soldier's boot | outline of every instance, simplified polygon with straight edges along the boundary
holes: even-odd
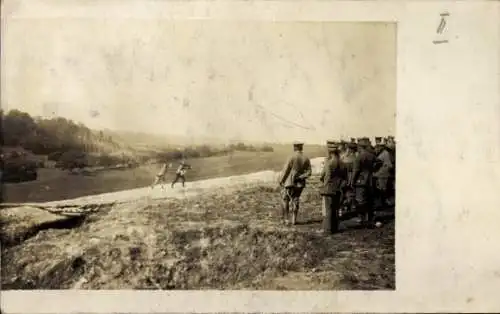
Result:
[[[292,211],[291,223],[292,225],[296,225],[297,219],[297,211],[295,210]]]
[[[322,215],[323,219],[326,217],[327,213],[327,201],[325,196],[323,196],[322,199]]]
[[[386,191],[383,189],[378,189],[377,198],[376,202],[377,202],[375,210],[381,211],[385,210],[387,206],[387,202]]]
[[[364,205],[358,205],[357,208],[358,214],[359,212],[357,221],[361,226],[365,226],[367,222],[367,215],[368,211],[366,206]]]
[[[296,225],[297,221],[297,217],[299,208],[299,204],[298,200],[293,200],[294,204],[292,214],[292,222],[291,220],[292,225]]]
[[[367,206],[365,211],[364,218],[364,222],[363,224],[368,227],[373,227],[374,225],[374,220],[375,216],[374,213],[375,213],[373,208],[371,206]]]
[[[289,202],[287,201],[282,201],[282,222],[287,225],[289,213]]]

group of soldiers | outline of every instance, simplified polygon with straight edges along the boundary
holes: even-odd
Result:
[[[367,226],[377,225],[374,215],[376,210],[393,206],[394,202],[395,180],[395,160],[396,144],[393,136],[385,137],[375,137],[375,145],[366,137],[356,139],[352,137],[350,142],[344,141],[326,141],[328,154],[324,162],[320,178],[321,184],[320,193],[322,197],[323,228],[326,233],[334,233],[338,231],[340,218],[344,215],[351,214],[357,215],[360,223]],[[304,142],[293,143],[294,153],[287,161],[279,179],[282,193],[282,219],[285,224],[289,224],[289,215],[291,210],[291,223],[296,225],[300,197],[308,179],[312,173],[310,160],[303,152]]]

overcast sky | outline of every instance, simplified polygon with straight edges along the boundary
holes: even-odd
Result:
[[[16,108],[41,116],[59,115],[82,122],[93,128],[105,128],[163,134],[203,135],[231,139],[278,141],[303,140],[322,144],[326,138],[393,134],[395,126],[396,94],[396,30],[394,24],[374,23],[336,23],[181,21],[142,19],[10,19],[3,31],[2,90],[2,109]]]

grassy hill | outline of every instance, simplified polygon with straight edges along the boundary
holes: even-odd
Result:
[[[318,191],[319,179],[314,177],[304,192],[298,226],[285,226],[279,223],[279,196],[273,184],[261,184],[231,192],[220,191],[185,199],[156,201],[146,200],[104,208],[82,220],[35,227],[33,220],[24,219],[22,223],[17,223],[10,218],[2,230],[2,243],[10,243],[11,239],[22,239],[16,245],[2,245],[2,288],[7,289],[238,289],[293,290],[325,290],[346,289],[380,290],[395,289],[394,223],[388,220],[384,227],[377,229],[358,229],[352,221],[343,223],[341,232],[332,236],[326,236],[321,233],[321,201]]]

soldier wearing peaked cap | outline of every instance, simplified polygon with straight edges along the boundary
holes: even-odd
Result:
[[[341,155],[345,153],[347,146],[347,142],[345,140],[341,140],[338,144],[339,144],[339,151]]]
[[[390,190],[391,178],[394,171],[394,165],[392,157],[389,149],[385,145],[381,145],[381,149],[377,155],[377,159],[380,166],[374,174],[375,182],[376,202],[378,206],[383,207],[388,204],[388,200],[390,196]]]
[[[378,156],[382,150],[384,144],[382,142],[382,137],[375,137],[375,142],[374,151],[376,156]]]
[[[294,142],[293,145],[294,153],[286,161],[279,178],[279,184],[282,189],[282,218],[284,223],[288,223],[290,207],[290,203],[293,203],[292,220],[292,224],[296,224],[296,221],[299,209],[300,202],[299,202],[302,192],[306,185],[306,180],[311,176],[312,172],[311,164],[309,158],[303,154],[303,149],[304,143],[300,142]]]
[[[388,185],[388,202],[390,201],[392,205],[394,204],[395,188],[395,184],[396,162],[396,144],[393,137],[392,138],[392,139],[388,142],[386,146],[385,145],[387,151],[389,152],[389,156],[391,157],[392,166],[392,170],[390,173]]]
[[[360,218],[365,223],[372,223],[374,216],[373,207],[373,175],[376,165],[376,157],[370,150],[370,143],[364,139],[358,145],[359,152],[354,160],[351,172],[349,173],[348,184],[354,191],[357,208],[362,214]]]
[[[328,155],[323,168],[320,178],[322,185],[320,193],[322,197],[323,227],[325,233],[330,234],[334,233],[338,231],[339,221],[339,211],[342,199],[342,191],[345,185],[346,185],[347,173],[343,163],[340,158],[339,151],[340,146],[338,142],[328,141],[327,143]]]
[[[348,174],[352,172],[353,164],[356,157],[357,156],[358,146],[356,143],[348,143],[346,153],[341,156],[341,160],[343,163],[347,173]],[[349,211],[353,209],[354,201],[354,192],[352,188],[346,188],[344,195],[344,203],[342,209],[343,210]]]
[[[371,142],[369,138],[367,137],[363,137],[363,142],[366,143],[366,148],[373,154],[375,154],[375,150],[374,147]]]

